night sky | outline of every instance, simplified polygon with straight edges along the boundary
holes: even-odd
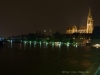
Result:
[[[77,23],[78,27],[80,25],[86,25],[86,21],[88,13],[89,7],[90,5],[92,13],[92,14],[94,21],[94,25],[100,25],[100,4],[99,0],[26,0],[28,1],[24,0],[2,0],[4,1],[0,1],[0,36],[7,36],[18,35],[30,33],[35,33],[37,31],[43,31],[44,29],[47,30],[47,34],[51,28],[53,34],[54,32],[58,31],[62,33],[65,33],[65,31],[69,25],[70,26],[75,25],[77,21]]]

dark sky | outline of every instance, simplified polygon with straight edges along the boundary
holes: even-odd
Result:
[[[53,33],[57,31],[62,32],[60,33],[65,33],[66,28],[69,26],[76,24],[77,21],[77,25],[86,25],[86,21],[89,7],[90,6],[92,10],[92,14],[94,21],[94,25],[100,25],[100,4],[99,0],[26,0],[2,0],[4,1],[0,1],[0,36],[5,36],[18,35],[22,34],[33,33],[39,30],[43,31],[44,29],[48,31],[47,32],[51,29]]]

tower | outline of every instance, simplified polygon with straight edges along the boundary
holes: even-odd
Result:
[[[89,6],[89,11],[87,19],[87,33],[92,33],[93,29],[93,21],[91,11],[90,7]]]

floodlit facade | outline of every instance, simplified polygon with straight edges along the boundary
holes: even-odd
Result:
[[[91,12],[91,9],[89,7],[89,11],[87,19],[87,25],[85,26],[76,27],[75,25],[71,27],[70,27],[66,30],[66,34],[81,33],[92,33],[93,31],[93,20]]]

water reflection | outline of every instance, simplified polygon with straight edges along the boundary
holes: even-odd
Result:
[[[42,42],[40,40],[40,49],[41,47]]]
[[[24,50],[26,50],[26,40],[24,43]]]
[[[75,45],[73,46],[77,48],[77,45]]]
[[[69,44],[66,44],[67,48],[68,51],[69,49]]]
[[[69,46],[69,44],[65,44],[67,45],[68,48]]]
[[[59,51],[61,48],[61,42],[59,45]]]
[[[30,49],[35,48],[39,46],[41,48],[43,46],[43,48],[47,48],[51,46],[52,49],[56,48],[56,49],[59,49],[60,50],[62,48],[62,46],[65,46],[67,48],[67,50],[70,50],[70,48],[72,48],[73,47],[74,49],[77,50],[78,47],[79,45],[75,44],[73,45],[74,44],[64,43],[63,45],[62,42],[50,42],[49,44],[48,42],[43,42],[43,43],[41,41],[39,42],[38,43],[36,41],[34,41],[34,45],[32,46],[32,41],[27,42],[27,41],[24,41],[24,43],[19,43],[19,45],[20,47],[19,48],[22,49],[22,45],[24,45],[24,51],[26,49],[26,46],[28,48],[28,46],[29,46]],[[91,47],[90,46],[84,46],[86,49],[85,50],[91,50]],[[9,43],[10,45],[9,45],[12,49],[13,43],[11,39],[11,42]],[[27,45],[29,45],[27,46]],[[71,47],[70,46],[71,46]],[[81,47],[81,46],[80,47]],[[70,47],[70,48],[69,47]]]
[[[73,45],[77,51],[77,49],[78,45]]]
[[[32,42],[30,40],[29,45],[30,45],[30,49],[31,51],[31,46]]]
[[[36,47],[36,41],[34,41],[34,47]]]
[[[80,61],[82,63],[80,63],[83,68],[87,68],[93,64],[90,60],[84,60]]]
[[[37,43],[38,42],[34,41],[34,48],[39,45],[40,49],[43,45],[44,48],[48,48],[51,44],[53,50],[55,47],[61,49],[62,45],[64,45],[65,45],[67,49],[71,46],[74,47],[76,48],[74,49],[77,49],[79,45],[75,44],[74,45],[69,43],[64,43],[62,44],[62,42],[53,42],[47,43],[49,42],[44,42],[42,43],[41,41]],[[24,45],[25,48],[27,43],[28,45],[29,43],[30,49],[32,46],[32,42],[30,40],[28,44],[25,40]],[[85,48],[88,50],[90,50],[90,46],[89,48]]]
[[[44,44],[45,48],[47,48],[46,50],[42,48],[41,52],[42,52],[40,56],[40,54],[35,54],[35,52],[34,50],[34,54],[38,57],[40,58],[33,59],[35,58],[31,56],[28,56],[24,59],[21,60],[26,60],[27,57],[29,59],[35,60],[32,62],[31,60],[32,64],[29,63],[28,64],[33,67],[32,65],[33,65],[34,62],[35,61],[39,60],[40,61],[41,55],[43,59],[43,61],[41,61],[46,64],[47,65],[53,66],[49,64],[60,64],[56,67],[60,67],[64,66],[65,69],[66,67],[66,69],[70,67],[72,69],[76,70],[76,68],[80,70],[80,69],[89,68],[87,67],[91,66],[92,62],[89,61],[93,61],[97,59],[90,60],[92,59],[91,57],[95,58],[93,56],[89,56],[89,54],[85,55],[86,53],[86,51],[88,48],[91,49],[89,53],[92,53],[92,49],[88,47],[85,49],[82,47],[78,47],[77,45],[73,45],[71,46],[68,44],[67,44],[63,46],[63,44],[61,43],[56,43],[56,45],[53,41],[51,45],[50,46],[47,42],[43,44],[41,43],[43,42],[39,42],[39,44],[36,44],[36,42],[34,42],[34,46],[31,45],[33,45],[32,42],[29,42],[28,45],[25,41],[24,43],[19,43],[18,45],[17,43],[17,47],[21,49],[23,49],[23,44],[24,46],[25,53],[21,53],[24,54],[26,55],[25,56],[27,55],[27,49],[28,50],[30,49],[28,48],[33,49],[34,47],[38,47],[34,49],[37,49],[40,45],[40,48],[43,47]],[[31,51],[29,51],[29,52],[28,55],[30,53],[33,55]],[[15,45],[14,45],[13,44],[13,49],[14,47],[16,44],[14,42]],[[62,49],[66,49],[67,47],[68,51]],[[54,59],[54,57],[59,57],[56,59]],[[48,49],[51,47],[53,50]],[[38,50],[36,52],[40,53],[39,52],[40,50]],[[40,64],[42,63],[40,62],[39,62],[37,63]],[[74,51],[77,49],[79,51]],[[16,58],[17,56],[19,54],[16,54]],[[88,59],[88,61],[86,60],[83,59]],[[12,55],[14,55],[13,52]],[[23,58],[24,58],[24,55],[23,56]],[[13,57],[15,56],[10,56]],[[65,60],[62,59],[64,58]],[[46,62],[49,61],[51,62]],[[16,51],[15,53],[17,53]],[[43,56],[42,54],[43,52]],[[26,62],[25,64],[27,64]],[[58,48],[55,48],[56,47]],[[82,51],[83,50],[85,51]],[[65,64],[62,64],[63,63]]]
[[[46,42],[46,49],[48,46],[48,42]]]
[[[20,44],[20,50],[22,48],[22,44],[20,42],[19,46]]]
[[[59,46],[59,50],[61,50],[61,46]]]
[[[54,43],[52,41],[52,49],[54,49]]]
[[[12,47],[12,40],[10,41],[11,45],[11,49]]]

